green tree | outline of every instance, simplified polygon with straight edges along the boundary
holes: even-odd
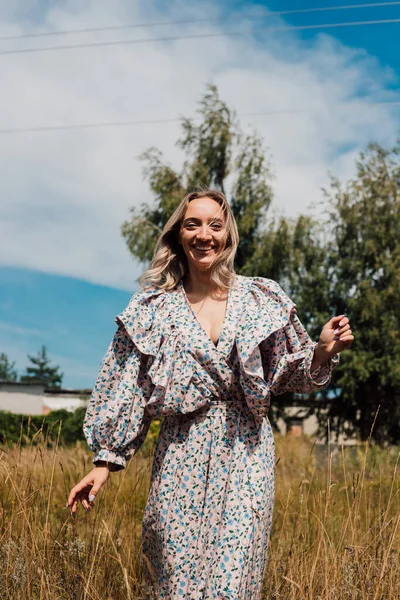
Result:
[[[144,176],[148,181],[155,200],[152,205],[143,204],[139,209],[131,208],[132,218],[122,225],[122,233],[133,256],[143,263],[150,262],[156,242],[163,227],[185,194],[199,186],[215,188],[227,193],[227,179],[231,178],[231,197],[227,194],[237,223],[241,239],[237,254],[236,271],[246,273],[249,269],[249,264],[260,243],[268,209],[272,199],[272,190],[271,186],[272,174],[269,160],[265,153],[261,140],[254,134],[242,134],[234,112],[221,99],[215,86],[210,84],[199,104],[198,112],[200,123],[196,124],[194,120],[182,119],[182,135],[176,144],[183,149],[187,158],[180,172],[174,170],[163,162],[162,152],[152,147],[140,157],[144,162]]]
[[[356,429],[364,440],[368,437],[378,408],[379,412],[372,436],[378,441],[392,443],[400,440],[400,158],[400,147],[385,149],[377,144],[370,144],[357,161],[357,175],[346,184],[334,179],[326,193],[327,227],[331,234],[326,245],[326,281],[324,290],[320,293],[328,297],[331,314],[346,314],[351,319],[355,333],[355,341],[350,352],[344,352],[338,371],[337,383],[341,390],[340,397],[331,405],[329,416],[335,429],[345,431],[349,426]]]
[[[15,369],[15,362],[10,362],[8,356],[4,353],[0,353],[0,380],[7,381],[17,381],[17,372]]]
[[[39,383],[49,388],[60,388],[62,383],[63,375],[59,366],[50,366],[50,360],[47,354],[46,346],[42,346],[41,350],[37,354],[37,356],[28,355],[28,359],[33,365],[26,368],[26,374],[21,377],[21,382],[26,383]]]

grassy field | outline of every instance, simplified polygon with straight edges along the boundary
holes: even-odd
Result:
[[[304,440],[278,437],[276,475],[277,492],[269,559],[262,598],[289,600],[398,600],[400,596],[400,482],[397,468],[399,448],[384,449],[366,446],[329,451]],[[96,509],[87,515],[82,509],[74,520],[65,508],[67,492],[91,467],[91,454],[82,446],[65,449],[49,448],[43,443],[26,447],[2,448],[0,455],[0,597],[5,600],[55,599],[70,600],[127,600],[144,598],[140,567],[140,526],[149,480],[151,460],[140,455],[131,461],[127,470],[112,475],[96,501]]]

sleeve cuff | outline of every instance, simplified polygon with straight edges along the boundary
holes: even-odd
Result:
[[[310,365],[307,371],[307,375],[311,383],[318,386],[323,386],[330,382],[332,372],[338,364],[340,360],[339,354],[335,354],[330,357],[328,361],[311,372],[311,362],[313,357],[314,351],[313,347],[310,359]]]
[[[95,453],[93,460],[93,463],[96,465],[101,462],[106,463],[110,470],[111,471],[116,471],[124,469],[126,466],[126,460],[124,456],[113,451],[105,449],[102,449]]]

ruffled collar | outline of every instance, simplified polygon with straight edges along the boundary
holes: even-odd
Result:
[[[188,320],[195,323],[197,332],[202,343],[206,344],[212,354],[217,354],[226,358],[230,355],[235,340],[236,328],[238,320],[243,310],[243,305],[240,301],[240,297],[242,285],[241,277],[235,276],[234,282],[229,290],[225,315],[219,339],[217,345],[215,345],[197,318],[190,305],[182,280],[179,283],[176,289],[177,302],[179,305],[182,321],[181,325],[184,327]],[[176,320],[176,314],[175,312],[172,319]]]
[[[188,322],[195,323],[198,336],[213,356],[228,357],[236,340],[240,345],[243,358],[249,357],[256,346],[274,332],[288,324],[291,312],[296,309],[294,304],[274,281],[261,278],[253,278],[236,275],[232,286],[229,291],[227,309],[218,345],[216,347],[194,314],[188,302],[182,280],[171,293],[155,288],[140,291],[133,296],[127,308],[116,319],[123,323],[133,341],[144,354],[156,355],[162,343],[162,339],[171,335],[174,329],[182,338],[183,343]],[[194,339],[187,339],[187,344],[192,345]]]

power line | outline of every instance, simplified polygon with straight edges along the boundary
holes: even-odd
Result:
[[[13,134],[18,134],[73,130],[122,127],[140,125],[151,125],[158,124],[177,123],[182,121],[183,117],[147,120],[137,120],[125,121],[88,123],[48,126],[42,126],[18,128],[0,129],[0,135]],[[268,116],[283,114],[294,114],[322,110],[321,108],[313,107],[303,107],[305,108],[281,109],[259,112],[239,113],[238,116],[243,118],[247,117]],[[400,106],[400,101],[375,102],[370,102],[364,105],[365,107],[393,106],[391,107]],[[336,108],[347,107],[343,103],[330,108]],[[201,117],[195,117],[190,120],[199,120]]]
[[[146,125],[170,123],[176,123],[182,120],[178,117],[174,118],[165,119],[143,120],[127,121],[107,122],[89,123],[51,126],[43,126],[8,129],[0,129],[0,134],[9,134],[30,133],[55,131],[87,129],[106,128],[140,125]]]
[[[320,24],[297,26],[267,27],[255,27],[250,31],[231,31],[214,33],[196,34],[181,36],[173,36],[154,38],[98,42],[60,46],[56,46],[11,50],[4,50],[0,51],[0,55],[5,55],[35,53],[62,50],[78,49],[100,47],[109,47],[123,45],[134,45],[153,42],[165,42],[181,40],[198,39],[213,38],[229,36],[240,36],[263,31],[278,32],[315,30],[320,29],[327,29],[362,26],[383,24],[400,23],[400,18],[398,19],[388,19],[365,21]]]
[[[152,22],[148,22],[136,24],[129,24],[109,26],[85,28],[70,30],[62,30],[47,32],[41,32],[29,33],[0,37],[0,41],[34,38],[48,37],[52,36],[102,32],[141,28],[149,28],[159,26],[184,25],[188,24],[209,23],[218,23],[218,20],[202,18],[190,19],[170,21]],[[287,16],[297,14],[307,14],[332,11],[370,8],[394,6],[400,5],[400,1],[393,1],[389,2],[381,2],[357,4],[337,6],[317,7],[301,9],[295,9],[280,11],[273,11],[260,15],[240,15],[240,19],[246,18],[253,19],[262,17],[283,16]]]

